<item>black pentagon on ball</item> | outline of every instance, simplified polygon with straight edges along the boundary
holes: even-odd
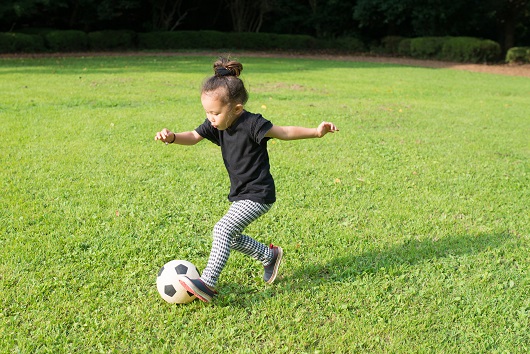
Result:
[[[188,270],[188,268],[187,266],[183,264],[179,264],[179,265],[175,267],[175,270],[177,274],[186,274]]]
[[[176,291],[176,289],[172,286],[174,285],[168,284],[170,285],[165,285],[164,289],[164,293],[169,296],[171,297],[175,295]]]
[[[164,270],[164,267],[163,267],[159,270],[158,275],[158,277],[160,277]]]

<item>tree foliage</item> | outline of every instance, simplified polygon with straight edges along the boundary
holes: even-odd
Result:
[[[448,2],[444,0],[333,0],[99,0],[3,0],[0,4],[0,32],[15,32],[28,28],[70,29],[87,31],[128,29],[137,31],[166,30],[209,30],[243,32],[264,32],[290,34],[306,34],[321,38],[339,38],[345,36],[355,36],[368,42],[376,41],[388,35],[408,37],[433,36],[472,36],[492,39],[503,43],[505,49],[515,45],[530,45],[530,0],[455,0]]]

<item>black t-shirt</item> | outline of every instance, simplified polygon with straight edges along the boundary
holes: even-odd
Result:
[[[244,111],[240,116],[227,130],[219,130],[213,127],[207,118],[195,131],[203,137],[220,146],[225,166],[229,175],[231,186],[228,198],[230,202],[241,200],[250,200],[264,204],[270,204],[275,202],[275,187],[273,178],[270,172],[270,166],[267,145],[268,138],[264,136],[272,127],[272,123],[259,115]]]

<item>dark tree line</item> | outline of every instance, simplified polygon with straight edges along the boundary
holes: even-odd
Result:
[[[385,36],[391,35],[408,37],[431,36],[472,36],[492,39],[499,42],[507,49],[515,45],[530,45],[530,0],[313,0],[102,0],[98,1],[84,0],[3,0],[0,4],[0,31],[6,32],[32,28],[76,29],[90,31],[109,29],[128,29],[140,32],[159,30],[208,30],[246,32],[265,32],[289,34],[307,34],[320,38],[336,38],[344,36],[356,36],[367,42],[376,41]]]

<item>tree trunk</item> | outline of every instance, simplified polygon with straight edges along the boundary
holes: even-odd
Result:
[[[75,1],[75,2],[73,5],[73,7],[70,16],[69,23],[69,27],[72,28],[74,27],[77,21],[77,16],[80,4],[79,5],[79,1]]]
[[[504,0],[504,7],[501,11],[500,18],[502,34],[502,45],[504,52],[516,45],[516,35],[517,25],[523,15],[524,17],[524,12],[528,7],[528,0]]]
[[[232,18],[233,28],[235,32],[259,32],[260,29],[263,22],[263,18],[264,14],[270,11],[269,0],[226,0]]]

